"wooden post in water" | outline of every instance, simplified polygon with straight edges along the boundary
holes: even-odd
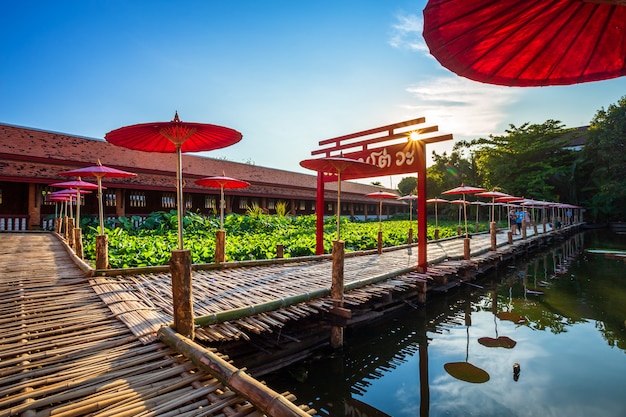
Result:
[[[215,259],[215,263],[223,263],[225,260],[225,230],[216,230],[216,240]]]
[[[280,259],[284,257],[284,245],[282,244],[277,244],[276,247],[276,258]]]
[[[172,280],[172,288],[174,319],[174,328],[177,332],[190,339],[194,338],[193,300],[192,293],[191,268],[191,254],[190,250],[172,250],[171,257],[169,263]]]
[[[470,247],[470,238],[464,238],[464,259],[469,261],[471,252]]]
[[[496,251],[497,249],[496,235],[497,233],[496,226],[495,222],[491,221],[489,225],[490,231],[490,237],[491,251]]]
[[[108,235],[97,235],[96,238],[96,269],[109,269],[108,260]]]
[[[378,254],[380,254],[382,253],[383,241],[383,232],[379,230],[378,232],[378,236],[377,249]]]
[[[344,241],[338,240],[333,241],[332,260],[332,273],[331,296],[335,307],[343,307],[344,291],[344,269],[345,247]],[[339,326],[333,325],[331,328],[331,348],[336,349],[343,347],[343,328]]]

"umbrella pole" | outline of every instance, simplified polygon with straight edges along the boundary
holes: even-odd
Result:
[[[100,235],[104,235],[104,217],[102,189],[102,176],[98,175],[97,177],[96,175],[98,186],[98,195],[99,207],[100,229]]]
[[[466,202],[465,198],[465,194],[463,194],[463,206],[464,216],[465,228],[466,238],[468,237],[467,218]]]
[[[341,240],[340,235],[340,225],[341,207],[340,203],[341,189],[341,171],[339,170],[337,171],[338,181],[338,186],[337,207],[337,240],[339,241]]]
[[[224,185],[221,185],[220,204],[220,229],[223,230],[224,228],[223,223],[224,225],[224,207],[225,203],[224,196]]]
[[[76,228],[80,228],[80,205],[81,201],[80,190],[81,189],[77,188],[76,195],[76,222],[75,226]]]
[[[177,191],[177,207],[178,229],[178,249],[183,250],[182,214],[183,206],[182,178],[182,158],[181,145],[176,143],[177,165],[177,181],[176,185]]]

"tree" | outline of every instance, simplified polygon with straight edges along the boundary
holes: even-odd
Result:
[[[476,177],[482,180],[482,186],[489,189],[499,188],[510,194],[545,200],[558,201],[561,196],[569,195],[570,182],[562,179],[570,179],[575,156],[574,152],[565,148],[569,140],[565,134],[574,129],[565,129],[560,121],[548,120],[542,124],[532,124],[526,123],[519,127],[511,124],[504,135],[459,142],[457,146],[469,149],[473,156],[477,171]]]
[[[610,104],[607,110],[603,108],[598,111],[591,122],[586,143],[582,153],[582,177],[585,181],[583,185],[581,198],[583,205],[589,208],[594,221],[602,221],[626,220],[626,157],[626,95],[615,104]]]
[[[403,177],[398,184],[397,188],[401,196],[412,194],[417,194],[417,177]]]

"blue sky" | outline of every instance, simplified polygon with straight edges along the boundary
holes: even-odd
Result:
[[[242,142],[205,155],[285,170],[312,173],[299,166],[321,140],[423,116],[443,133],[452,133],[457,140],[503,133],[509,124],[542,123],[548,119],[560,120],[569,128],[588,124],[600,107],[606,108],[626,94],[626,78],[569,86],[532,88],[512,88],[487,85],[460,78],[444,68],[429,54],[422,37],[422,11],[426,2],[405,0],[229,1],[150,1],[94,0],[42,2],[26,0],[4,3],[0,31],[2,62],[0,66],[0,122],[100,139],[109,131],[130,124],[171,120],[176,110],[182,120],[216,124],[234,128],[243,134]],[[451,143],[429,146],[428,152],[450,149]]]

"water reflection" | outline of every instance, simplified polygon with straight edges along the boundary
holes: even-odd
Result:
[[[284,372],[265,377],[270,385],[278,390],[291,391],[303,402],[318,410],[320,416],[417,416],[506,415],[515,416],[546,415],[585,416],[589,415],[626,416],[626,406],[622,400],[626,369],[626,283],[623,278],[624,261],[583,253],[585,247],[605,247],[626,249],[626,238],[594,232],[577,235],[516,265],[500,268],[500,272],[479,282],[484,289],[467,286],[456,292],[435,298],[424,308],[408,308],[390,317],[346,332],[346,346],[342,352],[322,354]],[[446,372],[445,365],[459,360],[465,354],[465,359],[489,374],[489,380],[480,384],[469,383]],[[307,377],[299,382],[290,375],[298,373]],[[479,342],[485,338],[493,339],[491,344]],[[510,342],[496,342],[501,338],[509,338]],[[515,372],[516,364],[522,371]]]

